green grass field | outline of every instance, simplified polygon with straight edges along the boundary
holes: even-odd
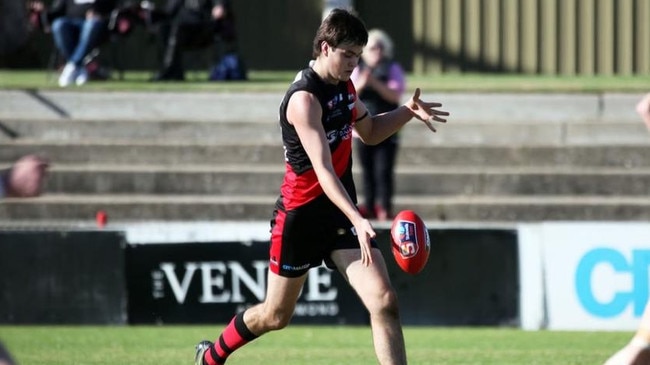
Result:
[[[118,365],[175,365],[192,364],[195,344],[203,338],[212,339],[217,336],[222,326],[166,326],[0,326],[0,337],[21,365],[45,364],[50,365]],[[535,365],[539,364],[558,365],[602,365],[605,359],[631,338],[632,334],[623,332],[583,332],[523,331],[513,329],[481,328],[406,327],[405,334],[409,363],[413,365],[490,364]],[[376,364],[368,327],[342,326],[295,326],[265,335],[235,353],[228,361],[229,365],[271,364],[278,365],[357,365]]]
[[[650,83],[650,75],[622,76],[587,76],[565,77],[526,75],[472,74],[415,75],[409,74],[407,78],[408,89],[419,87],[426,92],[466,92],[470,91],[485,92],[579,92],[648,92]],[[199,91],[222,92],[284,92],[297,71],[266,71],[250,70],[248,81],[238,82],[207,82],[207,73],[187,73],[187,81],[178,82],[153,83],[148,81],[151,73],[134,71],[126,72],[123,80],[112,79],[108,81],[92,81],[82,88],[72,87],[66,90],[103,91]],[[37,89],[41,90],[60,89],[56,83],[58,74],[44,70],[29,71],[17,70],[0,70],[0,89]]]

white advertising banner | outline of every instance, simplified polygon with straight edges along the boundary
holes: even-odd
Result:
[[[537,244],[541,243],[542,269],[546,329],[554,330],[636,330],[648,297],[649,283],[650,247],[650,224],[640,223],[544,223],[538,231],[539,235]]]

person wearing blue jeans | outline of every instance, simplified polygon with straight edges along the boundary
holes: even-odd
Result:
[[[117,0],[55,0],[48,12],[46,18],[51,24],[50,28],[56,47],[67,61],[58,80],[59,86],[64,87],[74,84],[81,85],[88,81],[88,73],[84,64],[84,59],[92,49],[98,45],[108,30],[108,21],[111,13],[117,6]],[[31,4],[33,10],[43,11],[45,6],[40,2],[35,2]]]

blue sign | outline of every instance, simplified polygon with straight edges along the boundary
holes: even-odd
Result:
[[[650,250],[632,250],[630,262],[623,253],[611,248],[597,248],[586,253],[580,261],[576,270],[575,279],[576,293],[581,304],[588,312],[597,317],[610,318],[621,314],[629,305],[633,306],[633,315],[640,318],[645,307],[649,292],[648,268],[650,264]],[[593,282],[592,277],[593,272],[598,265],[609,265],[615,272],[630,275],[632,279],[632,290],[628,292],[621,291],[615,292],[612,299],[608,301],[599,301],[594,295],[593,288],[599,283]]]

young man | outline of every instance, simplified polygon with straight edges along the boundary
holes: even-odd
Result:
[[[406,365],[406,354],[396,294],[389,280],[384,260],[374,240],[375,233],[369,221],[361,216],[356,206],[356,194],[351,172],[352,127],[365,143],[376,144],[388,137],[413,118],[423,121],[433,130],[430,121],[446,122],[447,112],[436,110],[441,104],[421,101],[419,88],[407,103],[388,113],[372,116],[358,98],[350,77],[357,64],[369,34],[361,20],[347,11],[335,8],[322,23],[314,39],[314,62],[311,67],[300,72],[286,94],[280,106],[280,122],[285,151],[286,171],[272,221],[269,272],[266,297],[263,302],[236,315],[215,342],[203,341],[197,345],[195,365],[223,364],[233,351],[267,332],[284,328],[289,323],[309,269],[324,263],[340,272],[359,296],[369,313],[375,351],[379,364]]]

